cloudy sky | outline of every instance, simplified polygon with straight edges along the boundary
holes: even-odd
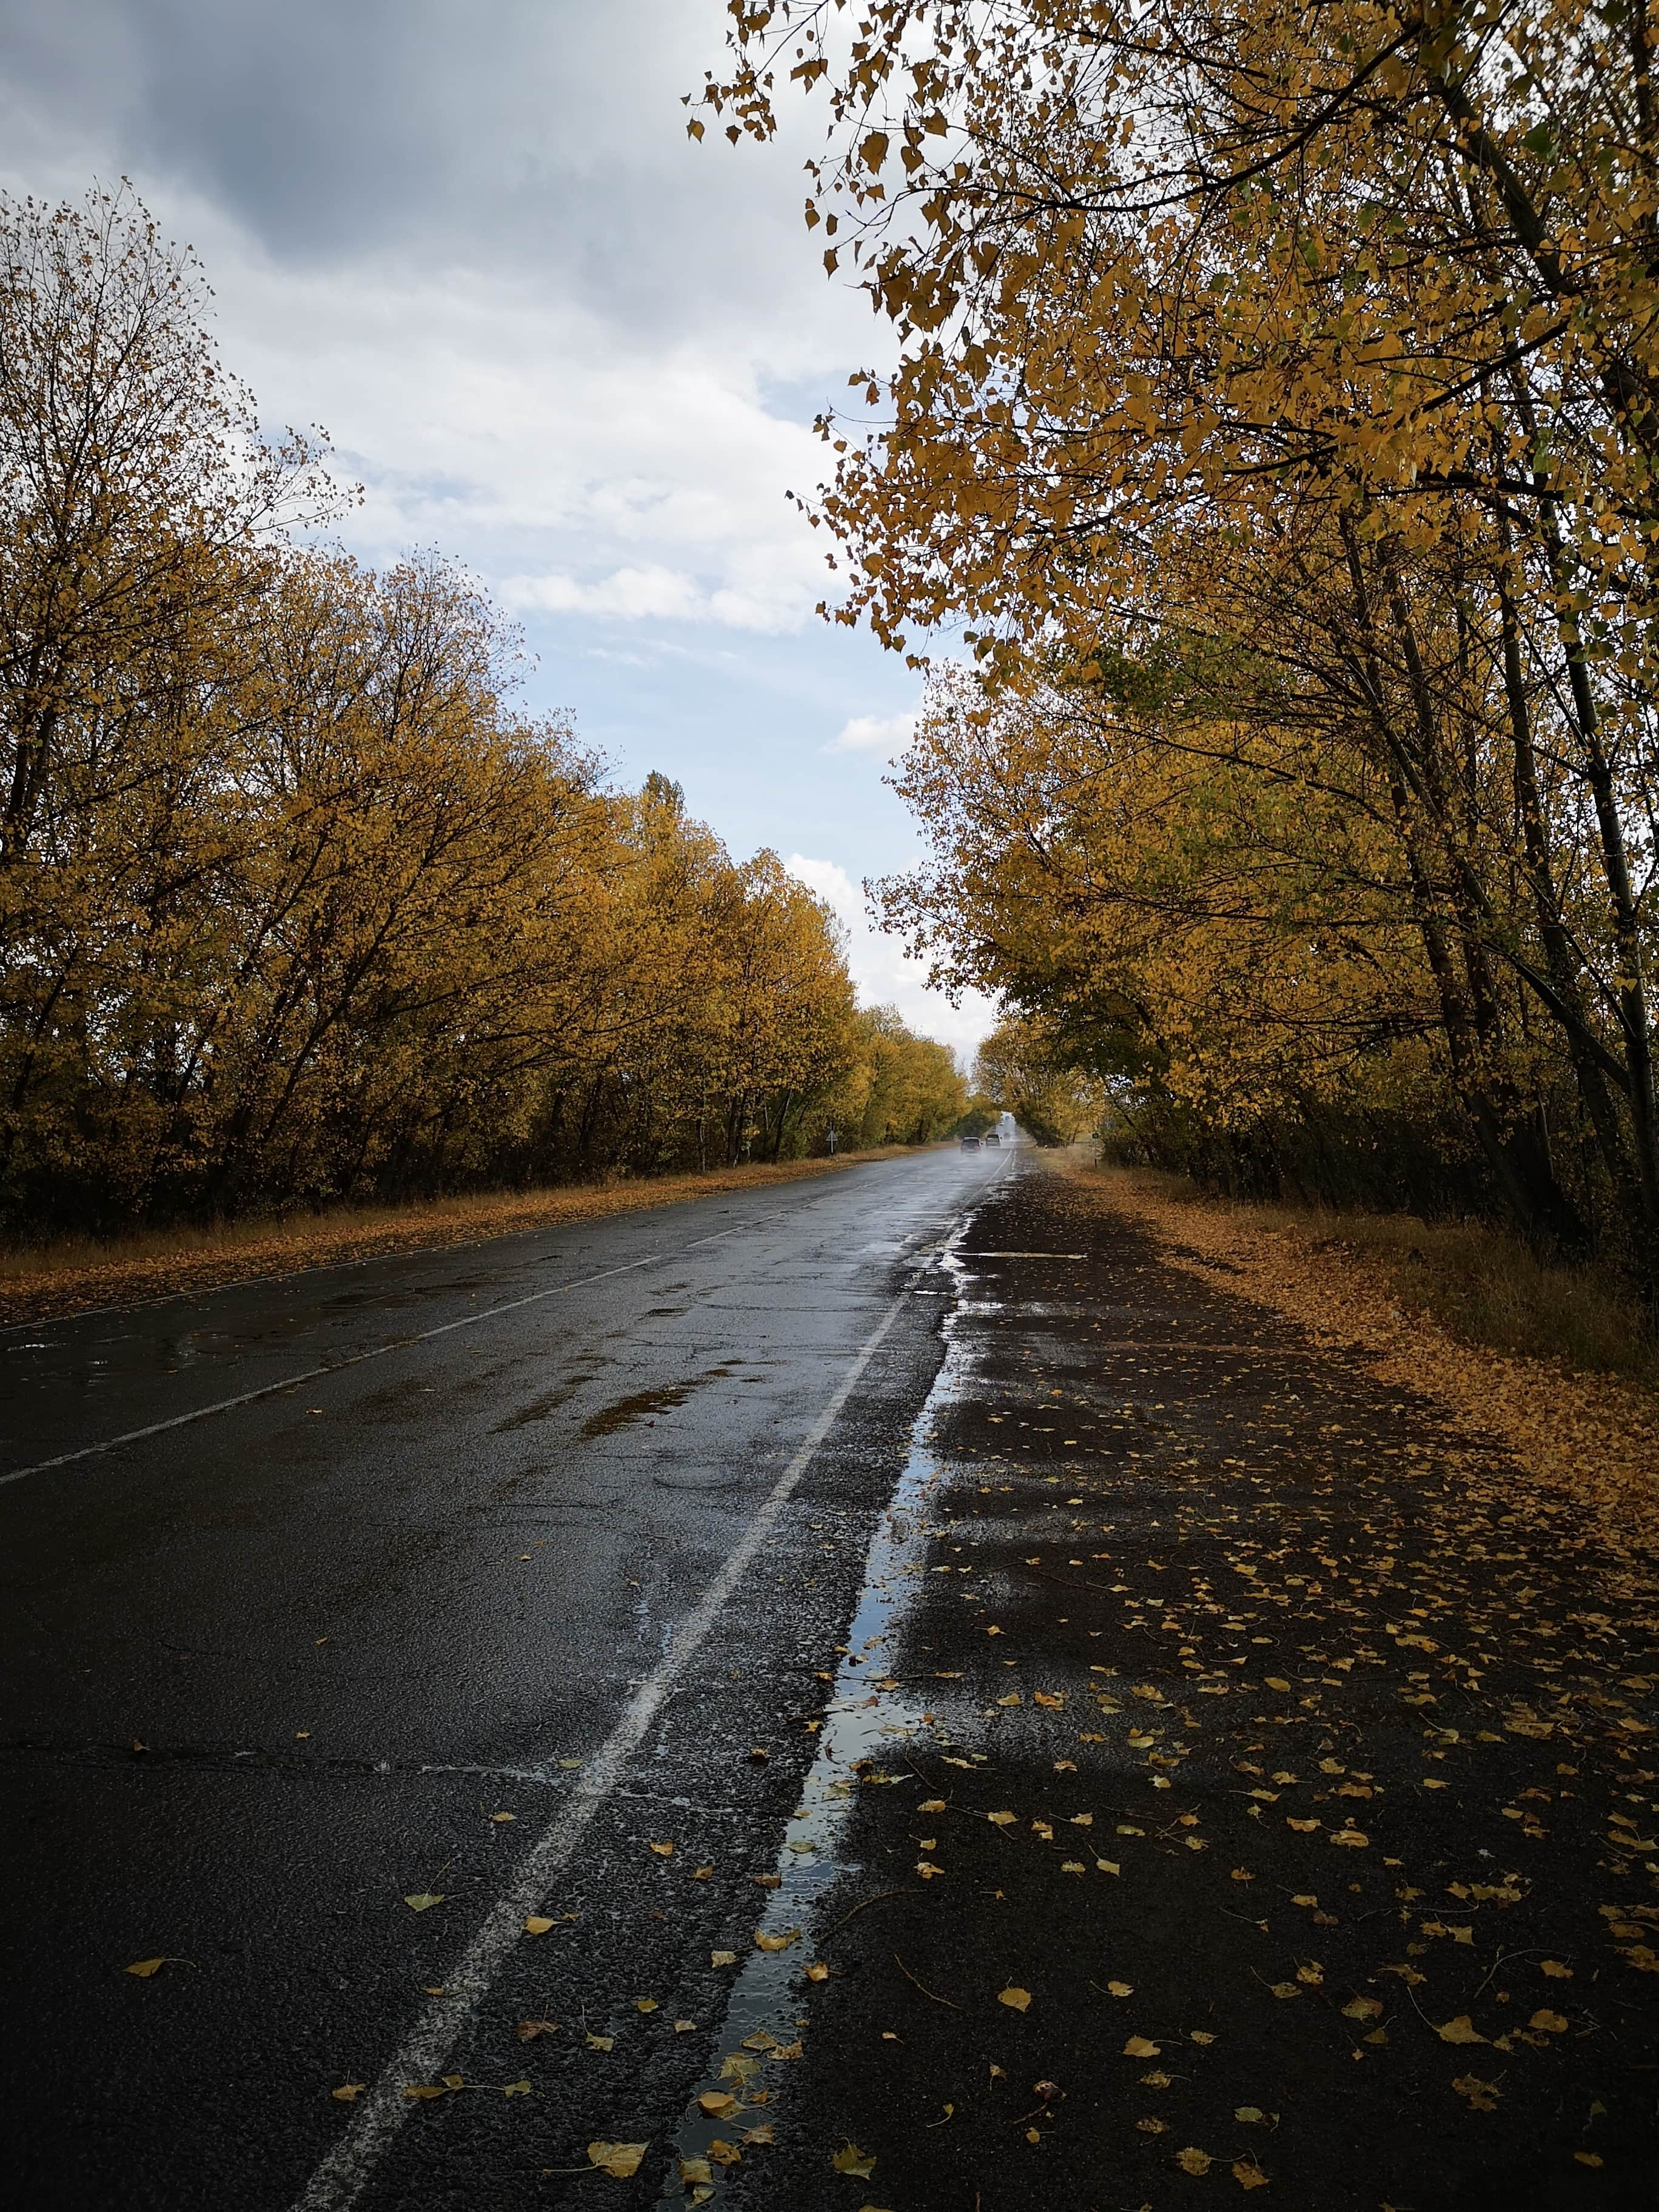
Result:
[[[860,879],[902,866],[916,848],[911,823],[881,779],[920,700],[917,678],[866,637],[817,620],[823,545],[784,498],[818,483],[825,458],[809,426],[858,367],[882,363],[884,339],[861,297],[828,282],[800,221],[806,137],[764,149],[687,140],[681,99],[720,53],[720,0],[0,0],[0,183],[55,199],[128,176],[171,234],[196,246],[216,292],[220,343],[272,422],[322,423],[368,498],[343,534],[372,561],[426,544],[464,558],[516,615],[537,657],[533,702],[574,712],[580,733],[629,782],[662,769],[739,855],[769,844],[843,915],[863,996],[896,1001],[916,1027],[968,1048],[990,1024],[981,1002],[952,1009],[863,920]]]

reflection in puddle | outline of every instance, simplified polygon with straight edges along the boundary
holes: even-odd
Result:
[[[739,1965],[716,2046],[714,2071],[692,2091],[661,2201],[704,2205],[717,2195],[725,2166],[768,2124],[769,2100],[784,2077],[776,2068],[800,2057],[811,1920],[828,1893],[852,1871],[842,1851],[856,1790],[915,1778],[884,1767],[905,1741],[926,1733],[933,1748],[951,1748],[943,1724],[910,1698],[886,1670],[881,1648],[896,1637],[907,1579],[920,1571],[929,1536],[925,1510],[943,1472],[932,1448],[935,1421],[960,1390],[960,1358],[948,1316],[945,1359],[913,1428],[909,1457],[870,1550],[863,1586],[825,1716],[815,1759],[785,1835],[774,1881],[748,1955]],[[948,1244],[938,1257],[957,1286],[962,1272]]]

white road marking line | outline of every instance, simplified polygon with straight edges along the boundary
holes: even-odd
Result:
[[[63,1467],[247,1405],[313,1380],[325,1379],[355,1366],[528,1306],[658,1262],[667,1255],[653,1253],[642,1259],[550,1287],[486,1309],[283,1378],[253,1389],[0,1475],[0,1487],[52,1468]]]
[[[906,1302],[908,1285],[888,1306],[721,1570],[679,1628],[663,1660],[631,1700],[563,1810],[544,1832],[446,1981],[443,1996],[430,2000],[367,2099],[358,2104],[340,2141],[319,2165],[295,2207],[295,2212],[340,2212],[355,2201],[411,2107],[403,2090],[435,2077],[506,1959],[522,1937],[522,1925],[620,1780],[626,1762],[642,1741],[670,1692],[709,1632],[747,1567],[773,1533],[784,1506]]]
[[[955,1222],[941,1239],[920,1251],[918,1264],[865,1342],[720,1573],[679,1628],[658,1668],[640,1687],[564,1808],[538,1838],[514,1880],[446,1979],[442,1996],[431,1998],[365,2101],[356,2106],[343,2136],[316,2168],[292,2212],[344,2212],[356,2199],[411,2108],[403,2089],[435,2076],[522,1934],[522,1921],[541,1900],[550,1878],[562,1868],[607,1797],[617,1795],[626,1762],[641,1744],[670,1692],[707,1637],[749,1565],[772,1534],[786,1504],[908,1299],[916,1278],[949,1249],[957,1228]]]

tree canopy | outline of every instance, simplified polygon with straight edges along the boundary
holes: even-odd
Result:
[[[786,88],[821,102],[827,143],[809,172],[806,221],[892,328],[897,361],[823,427],[836,465],[813,505],[848,579],[840,613],[920,658],[946,624],[964,640],[971,672],[936,673],[930,717],[902,776],[934,857],[889,895],[891,915],[957,980],[991,983],[1043,1021],[1061,1062],[1097,1067],[1164,1156],[1314,1187],[1505,1208],[1534,1238],[1576,1250],[1609,1242],[1659,1280],[1659,1139],[1651,1000],[1659,508],[1659,136],[1645,10],[1568,0],[1234,8],[1202,0],[732,0],[727,67],[707,84],[699,112],[765,139]]]
[[[70,207],[0,203],[0,1220],[16,1234],[592,1173],[781,1158],[823,1147],[832,1121],[845,1141],[927,1140],[960,1111],[963,1085],[949,1057],[885,1012],[858,1012],[837,922],[769,852],[736,862],[662,775],[619,791],[564,720],[526,715],[519,700],[523,648],[472,578],[433,553],[374,573],[325,544],[321,533],[345,508],[315,440],[269,438],[207,336],[203,276],[125,193]]]

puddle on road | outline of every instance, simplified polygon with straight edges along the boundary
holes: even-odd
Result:
[[[913,1427],[910,1452],[867,1556],[864,1581],[819,1735],[817,1752],[785,1835],[775,1871],[780,1885],[768,1894],[747,1957],[741,1958],[717,2041],[714,2070],[692,2089],[660,2201],[665,2204],[708,2204],[718,2196],[725,2167],[744,2152],[744,2138],[771,2119],[771,2103],[788,2080],[776,2063],[799,2058],[809,1993],[801,1978],[811,1960],[810,1930],[814,1914],[830,1891],[852,1871],[842,1848],[859,1789],[916,1778],[885,1767],[907,1741],[926,1735],[935,1751],[954,1747],[945,1722],[930,1717],[931,1700],[914,1698],[886,1672],[880,1654],[899,1635],[902,1609],[929,1543],[928,1506],[945,1470],[932,1443],[940,1414],[959,1396],[965,1351],[957,1341],[954,1325],[963,1272],[948,1244],[936,1262],[952,1279],[953,1304],[945,1321],[945,1358]],[[730,2109],[706,2110],[702,2099],[732,2100]]]
[[[685,1403],[696,1390],[715,1381],[726,1378],[733,1370],[730,1364],[722,1364],[678,1384],[660,1387],[626,1396],[596,1412],[584,1425],[579,1434],[586,1440],[611,1435],[659,1413],[672,1410]]]
[[[598,1378],[596,1370],[573,1374],[550,1393],[522,1407],[493,1425],[490,1433],[495,1435],[507,1433],[548,1418],[564,1405],[581,1389]]]

